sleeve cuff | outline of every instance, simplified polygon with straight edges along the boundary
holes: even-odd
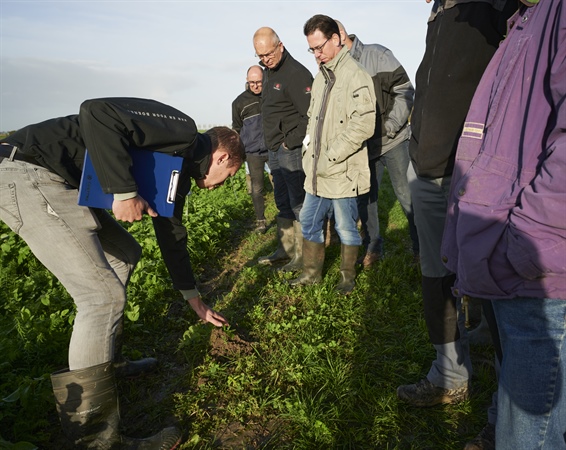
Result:
[[[199,297],[200,295],[198,289],[194,288],[195,289],[187,290],[180,290],[180,291],[182,295],[185,300],[188,300],[195,297]]]
[[[138,195],[137,191],[132,191],[134,192],[122,193],[118,193],[114,194],[114,200],[122,201],[130,199],[135,197]]]

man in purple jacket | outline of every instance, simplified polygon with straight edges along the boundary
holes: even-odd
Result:
[[[492,301],[500,333],[503,357],[500,375],[496,440],[496,449],[566,449],[566,103],[566,12],[564,0],[521,0],[524,4],[510,20],[508,35],[490,62],[475,93],[458,146],[449,199],[449,207],[442,246],[442,258],[447,268],[458,275],[453,291],[455,295],[483,298]]]

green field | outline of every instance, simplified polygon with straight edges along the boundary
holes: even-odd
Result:
[[[148,220],[128,226],[144,248],[143,258],[132,277],[126,314],[125,351],[127,357],[154,356],[160,360],[158,373],[134,380],[119,381],[123,433],[140,438],[176,422],[185,430],[185,449],[459,449],[482,428],[486,420],[486,409],[496,385],[490,348],[473,348],[474,374],[471,399],[458,405],[420,409],[398,402],[395,393],[397,385],[415,382],[425,376],[434,356],[423,318],[418,267],[413,266],[406,221],[385,175],[380,194],[380,219],[385,240],[385,257],[374,270],[359,272],[356,290],[348,297],[337,296],[333,289],[339,278],[339,246],[327,247],[323,284],[292,289],[284,282],[293,276],[255,265],[254,260],[274,249],[275,226],[264,235],[252,234],[253,210],[242,171],[224,186],[212,192],[194,192],[185,211],[194,263],[203,299],[226,315],[232,326],[222,331],[201,323],[176,291],[172,290]],[[69,296],[15,235],[0,223],[1,268],[0,311],[0,448],[67,449],[60,431],[48,374],[66,366],[67,347],[74,310]],[[270,191],[267,210],[268,220],[274,223],[275,209]]]

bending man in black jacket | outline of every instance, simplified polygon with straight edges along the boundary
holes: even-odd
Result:
[[[79,114],[50,120],[23,128],[0,143],[0,219],[25,240],[35,255],[59,280],[71,295],[76,306],[76,314],[69,350],[69,369],[51,375],[58,408],[65,435],[78,447],[99,448],[137,448],[158,449],[175,448],[182,434],[173,426],[146,440],[134,440],[120,435],[114,367],[116,343],[119,338],[126,299],[126,284],[141,254],[140,244],[106,211],[77,205],[77,194],[86,148],[91,156],[94,168],[105,192],[114,194],[113,211],[116,219],[131,222],[142,219],[144,212],[152,216],[158,242],[175,288],[179,290],[201,319],[217,326],[228,324],[226,319],[203,303],[196,288],[187,247],[187,232],[182,223],[184,200],[190,189],[192,177],[200,188],[214,189],[237,172],[243,161],[243,147],[237,133],[225,127],[214,128],[200,135],[192,118],[171,107],[151,100],[125,98],[86,100],[81,106]],[[137,186],[130,172],[131,159],[129,149],[141,148],[184,157],[173,218],[159,217],[137,193]]]

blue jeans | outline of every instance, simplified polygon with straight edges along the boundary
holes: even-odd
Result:
[[[66,184],[62,178],[44,168],[23,162],[4,159],[0,162],[0,219],[22,238],[41,263],[56,276],[71,296],[76,306],[76,314],[69,349],[69,366],[72,371],[108,362],[113,358],[116,333],[121,322],[126,301],[126,287],[129,277],[141,255],[141,248],[132,236],[104,210],[87,208],[77,204],[77,190]]]
[[[496,449],[501,450],[566,450],[566,300],[534,298],[516,298],[510,299],[492,300],[500,335],[503,357],[499,380],[496,438]]]
[[[323,230],[324,222],[327,217],[329,212],[333,211],[335,219],[335,229],[340,238],[342,245],[360,246],[362,242],[356,224],[358,215],[357,204],[357,197],[334,199],[330,199],[316,196],[306,193],[305,200],[301,211],[300,218],[301,227],[304,238],[310,241],[318,243],[325,243]]]
[[[274,200],[279,211],[278,217],[294,220],[298,220],[305,196],[304,184],[305,176],[302,166],[302,151],[301,147],[294,149],[286,149],[281,145],[277,151],[269,151],[269,165],[273,179],[274,189]]]

